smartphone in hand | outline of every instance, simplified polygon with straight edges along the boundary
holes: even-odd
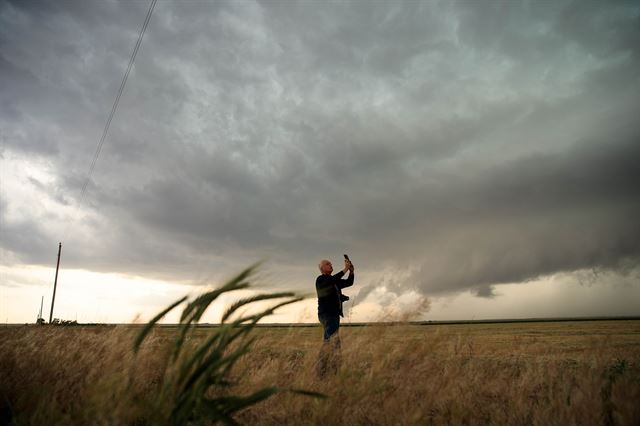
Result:
[[[349,268],[353,273],[353,265],[350,260],[347,254],[342,255],[344,256],[345,261],[348,261],[350,265],[350,268]]]

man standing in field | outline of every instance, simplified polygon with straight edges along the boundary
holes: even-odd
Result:
[[[318,298],[318,318],[323,327],[324,333],[324,340],[317,366],[320,377],[325,374],[328,367],[336,372],[339,365],[340,349],[340,339],[338,333],[340,322],[340,316],[344,317],[342,306],[342,302],[349,299],[341,294],[341,290],[354,284],[354,266],[348,258],[345,258],[345,265],[343,270],[332,276],[333,268],[331,262],[325,259],[318,264],[321,273],[316,280],[316,290]],[[347,279],[342,279],[348,270],[350,273]]]

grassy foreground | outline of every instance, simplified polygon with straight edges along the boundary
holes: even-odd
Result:
[[[253,331],[256,340],[251,351],[238,360],[232,371],[232,393],[244,396],[266,386],[307,389],[328,395],[327,399],[315,399],[292,393],[279,393],[234,415],[237,421],[248,424],[563,424],[640,424],[640,321],[598,321],[590,322],[448,325],[388,325],[342,328],[342,366],[338,374],[318,381],[314,368],[321,342],[321,328],[259,328]],[[0,328],[0,402],[5,420],[10,409],[15,424],[149,424],[153,396],[162,386],[163,366],[171,350],[171,339],[177,330],[169,328],[154,329],[142,345],[136,358],[131,345],[140,329],[129,327],[46,327],[25,326]],[[208,330],[196,328],[193,340],[203,339]]]

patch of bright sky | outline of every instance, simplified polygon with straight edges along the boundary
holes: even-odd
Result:
[[[640,315],[640,308],[637,302],[640,298],[640,283],[637,278],[631,275],[625,277],[608,274],[604,277],[581,283],[576,274],[559,274],[520,284],[508,284],[495,286],[496,297],[490,299],[477,297],[470,292],[461,293],[454,296],[433,299],[431,309],[426,316],[427,319],[438,320],[458,319],[463,320],[509,318],[576,317],[597,316],[631,316]]]
[[[422,305],[422,296],[416,293],[406,293],[400,296],[389,295],[385,308],[384,298],[379,293],[381,289],[373,291],[369,297],[353,306],[353,299],[345,304],[345,322],[361,322],[399,319],[412,312],[410,320],[471,320],[503,318],[524,318],[639,315],[640,283],[635,276],[601,277],[604,284],[598,279],[578,280],[575,274],[559,274],[523,284],[508,284],[495,286],[497,296],[491,299],[477,297],[468,292],[456,295],[431,298],[431,309],[416,315]],[[204,286],[193,286],[118,274],[109,274],[62,269],[59,276],[54,317],[82,322],[123,323],[148,320],[171,303],[185,295],[194,296],[206,290]],[[39,309],[41,297],[44,296],[43,317],[48,321],[55,269],[29,266],[0,266],[3,285],[0,289],[0,320],[11,323],[34,323]],[[262,322],[270,323],[316,322],[316,299],[312,297],[306,300],[282,309]],[[201,322],[216,323],[226,306],[238,299],[255,293],[247,290],[223,297],[212,305]],[[179,308],[168,315],[162,322],[176,323],[180,312]],[[352,296],[359,290],[357,281],[356,286],[344,291]],[[249,311],[266,308],[270,303],[262,303]]]
[[[169,304],[187,294],[194,292],[194,288],[190,286],[117,274],[108,274],[77,270],[60,269],[53,317],[84,322],[115,323],[124,323],[133,322],[138,316],[140,320],[148,320]],[[43,317],[48,321],[55,273],[55,269],[32,266],[1,266],[0,273],[3,277],[2,300],[0,307],[0,318],[11,323],[35,322],[41,299],[44,295]],[[166,322],[177,322],[179,311],[167,315]]]

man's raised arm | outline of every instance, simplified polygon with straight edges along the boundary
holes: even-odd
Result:
[[[346,272],[350,270],[352,265],[351,266],[351,262],[345,259],[345,265],[343,270],[338,272],[331,277],[338,278],[342,278]]]
[[[340,279],[338,285],[340,289],[342,289],[353,285],[354,281],[354,269],[352,265],[348,270],[350,271],[349,277],[346,279]]]

